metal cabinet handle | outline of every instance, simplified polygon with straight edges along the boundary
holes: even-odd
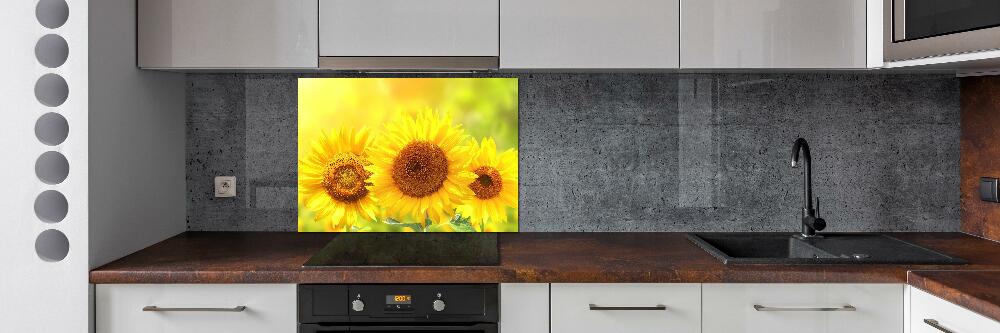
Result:
[[[142,308],[142,311],[153,312],[242,312],[246,310],[247,306],[237,306],[230,308],[205,308],[183,307],[171,308],[152,306],[146,306]]]
[[[810,311],[814,312],[819,311],[856,311],[855,307],[851,305],[845,305],[841,307],[771,307],[754,304],[753,308],[757,311]]]
[[[924,319],[923,322],[928,325],[942,332],[947,333],[955,333],[955,332],[944,327],[940,325],[940,324],[937,320],[931,319]]]
[[[667,308],[665,305],[645,306],[601,306],[593,304],[589,304],[589,309],[596,311],[608,311],[629,310],[636,311],[634,310],[644,311],[667,310]]]

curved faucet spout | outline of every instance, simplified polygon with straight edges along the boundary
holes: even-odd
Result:
[[[796,168],[800,165],[799,162],[800,151],[803,151],[804,159],[807,167],[811,161],[811,156],[809,146],[807,142],[804,138],[799,138],[794,141],[793,145],[791,163],[792,167]]]
[[[803,204],[804,216],[813,209],[812,204],[811,162],[811,155],[809,146],[807,142],[804,138],[799,138],[794,141],[792,152],[792,167],[797,169],[800,165],[804,165],[803,180]],[[800,151],[802,152],[802,163],[799,163]]]
[[[797,138],[793,145],[791,162],[794,169],[804,165],[803,178],[803,195],[802,218],[802,236],[807,237],[815,237],[817,230],[822,230],[827,226],[823,219],[816,216],[812,201],[813,196],[812,191],[811,156],[809,146],[807,142],[804,138]],[[802,161],[800,164],[800,153],[801,152]]]

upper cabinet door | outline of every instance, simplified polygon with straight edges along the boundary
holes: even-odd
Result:
[[[319,34],[320,56],[329,57],[497,57],[499,53],[499,0],[320,0],[320,30]]]
[[[681,68],[866,68],[867,27],[866,22],[866,0],[681,0]]]
[[[138,65],[143,68],[189,69],[208,68],[317,68],[317,0],[138,0]]]
[[[679,0],[503,0],[501,7],[501,68],[516,69],[661,69],[678,68],[679,22]]]

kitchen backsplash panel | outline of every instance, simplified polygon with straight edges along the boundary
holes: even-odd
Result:
[[[815,194],[820,198],[820,213],[829,223],[828,231],[957,231],[959,227],[959,80],[949,75],[896,75],[859,73],[799,74],[500,74],[487,76],[519,78],[520,166],[520,231],[798,231],[803,182],[800,169],[790,168],[791,143],[799,136],[806,138],[812,147]],[[187,77],[187,149],[188,229],[199,231],[296,231],[297,78],[334,76],[314,74],[192,74]],[[237,198],[213,198],[213,177],[225,175],[237,176]]]

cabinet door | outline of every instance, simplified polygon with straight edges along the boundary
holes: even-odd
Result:
[[[138,63],[141,68],[220,68],[316,68],[318,61],[317,43],[318,23],[317,0],[138,0]]]
[[[866,15],[866,0],[798,0],[794,1],[774,0],[681,0],[681,68],[865,68],[867,36]]]
[[[500,327],[501,333],[549,333],[549,284],[543,283],[502,283],[500,287],[500,308],[501,312],[500,321]]]
[[[551,332],[597,333],[618,332],[671,332],[675,333],[700,332],[701,304],[700,284],[551,284]]]
[[[910,287],[910,323],[911,331],[906,333],[940,333],[945,330],[953,332],[972,333],[1000,332],[1000,322],[995,321],[930,294],[918,289]]]
[[[161,333],[174,332],[197,333],[232,332],[249,333],[293,333],[297,331],[296,306],[296,286],[292,284],[281,284],[257,285],[251,284],[229,285],[201,285],[179,284],[173,285],[151,284],[145,285],[123,284],[104,284],[96,286],[96,307],[95,312],[97,333],[133,333],[138,332]],[[225,309],[232,310],[239,306],[246,307],[240,311],[221,311]],[[148,306],[156,306],[160,311],[149,311]]]
[[[624,69],[658,69],[678,67],[679,23],[679,0],[504,0],[501,4],[501,68],[520,69],[542,68],[559,69],[589,68]]]
[[[786,332],[809,333],[866,332],[903,332],[903,310],[904,286],[900,284],[703,284],[703,333],[777,333]]]
[[[485,56],[495,57],[499,55],[499,0],[320,0],[320,15],[319,50],[321,56],[340,57],[392,56],[411,57],[431,56],[452,57]]]

